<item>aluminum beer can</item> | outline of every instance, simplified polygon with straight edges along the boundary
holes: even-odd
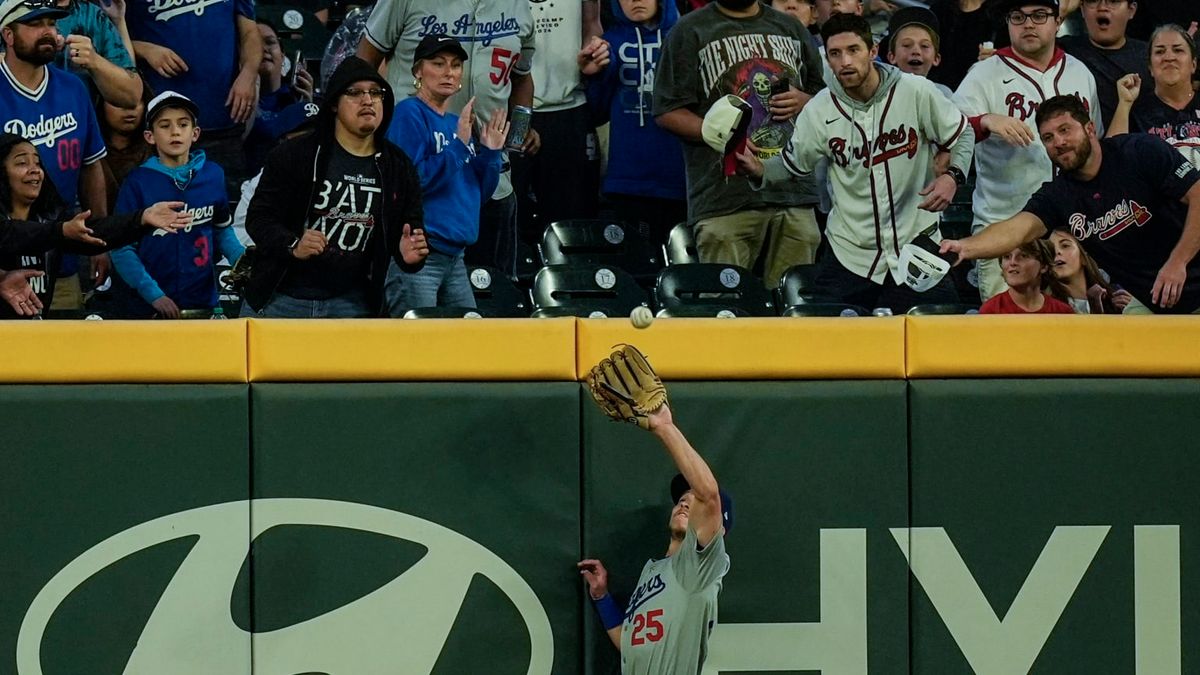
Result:
[[[533,110],[527,106],[513,106],[510,116],[510,131],[505,146],[507,150],[520,153],[524,144],[530,127]]]

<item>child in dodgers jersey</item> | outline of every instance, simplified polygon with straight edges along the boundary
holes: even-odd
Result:
[[[158,201],[183,201],[193,220],[189,226],[172,235],[159,230],[143,237],[139,243],[121,248],[112,254],[114,265],[122,278],[160,318],[179,318],[179,310],[212,310],[218,303],[215,263],[223,256],[235,263],[245,250],[230,226],[232,220],[222,168],[206,160],[204,152],[190,150],[200,131],[195,125],[198,115],[197,106],[189,99],[173,91],[166,91],[147,104],[147,141],[155,146],[156,154],[128,175],[118,194],[117,212],[132,212]],[[158,127],[161,118],[172,112],[179,113],[180,126],[189,127],[176,135]]]

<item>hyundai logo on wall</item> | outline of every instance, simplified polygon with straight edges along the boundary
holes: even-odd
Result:
[[[187,675],[231,674],[249,671],[249,635],[235,624],[229,607],[233,588],[252,541],[272,526],[313,525],[364,531],[419,543],[428,549],[424,557],[404,573],[370,593],[322,615],[288,627],[254,634],[254,674],[259,675],[291,675],[298,673],[429,675],[442,651],[475,574],[486,576],[514,604],[525,624],[531,645],[528,675],[550,674],[553,660],[553,639],[549,619],[537,596],[520,575],[492,551],[458,533],[430,521],[382,508],[354,503],[313,499],[255,499],[247,536],[247,501],[218,504],[169,515],[132,527],[93,546],[55,575],[37,595],[23,619],[17,642],[17,675],[42,675],[40,653],[48,622],[61,604],[96,573],[151,546],[185,537],[198,537],[153,610],[125,667],[124,674]]]

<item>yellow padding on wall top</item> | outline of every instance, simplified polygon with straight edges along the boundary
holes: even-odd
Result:
[[[996,316],[945,317],[940,316],[908,317],[907,346],[908,376],[914,378],[964,377],[1183,376],[1200,376],[1200,317],[1180,316],[1089,316],[1067,317],[1004,315]]]
[[[247,381],[245,322],[240,320],[212,321],[4,321],[0,327],[0,381],[11,383],[92,383],[115,382],[138,383],[243,383]]]
[[[904,318],[839,318],[755,319],[657,319],[648,329],[637,330],[625,319],[588,319],[578,321],[578,373],[581,378],[618,343],[634,344],[646,354],[658,372],[667,380],[747,380],[904,378]]]
[[[249,325],[250,381],[574,381],[575,320],[569,318],[559,319],[507,319],[335,320],[251,320]]]

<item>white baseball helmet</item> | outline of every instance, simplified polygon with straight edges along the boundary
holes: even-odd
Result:
[[[898,264],[905,284],[917,292],[924,292],[936,286],[951,269],[951,261],[940,254],[940,246],[927,235],[920,234],[910,243],[901,247]]]

